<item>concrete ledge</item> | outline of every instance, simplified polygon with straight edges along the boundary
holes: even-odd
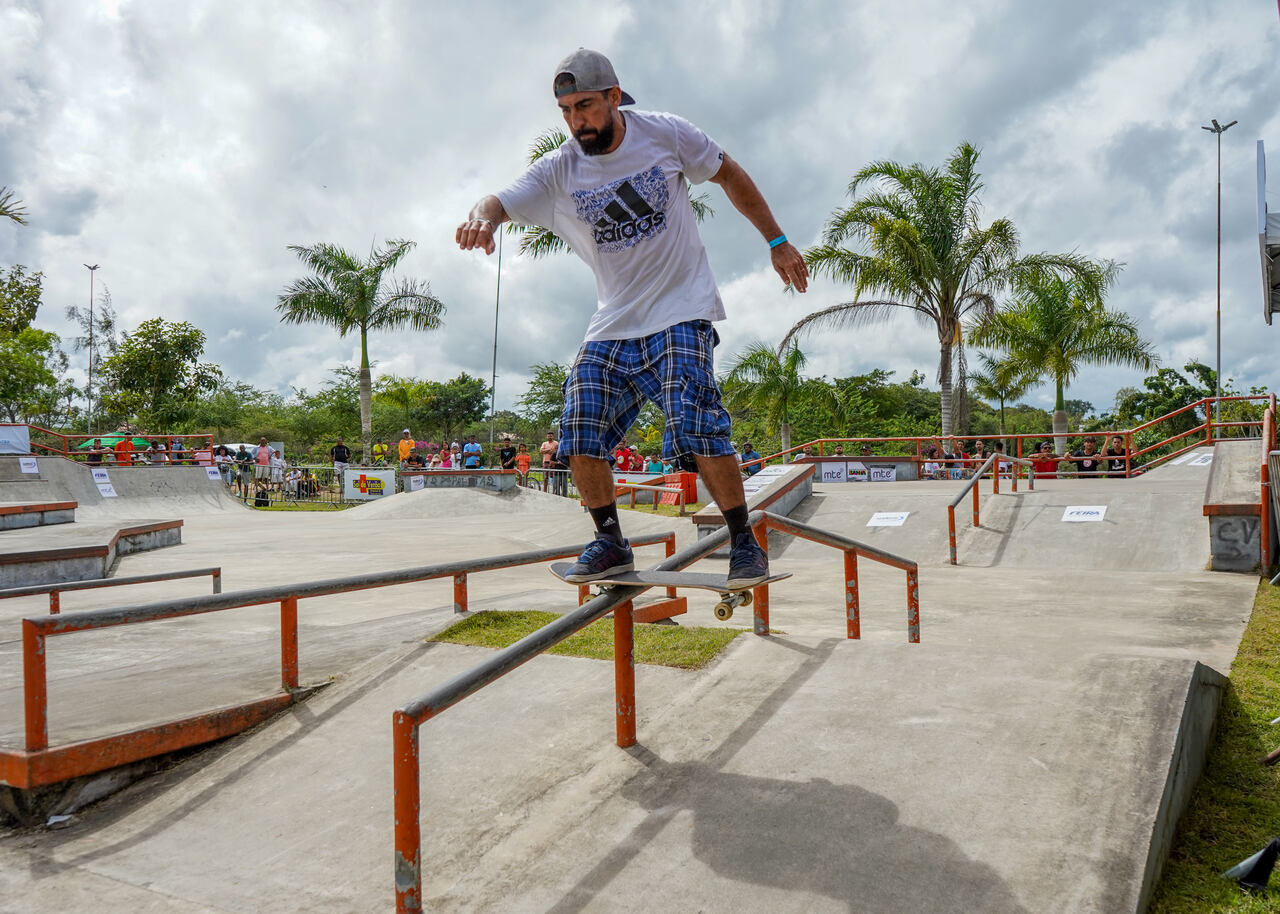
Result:
[[[182,520],[144,521],[124,526],[101,525],[50,531],[48,536],[41,536],[39,530],[20,539],[0,539],[0,546],[11,546],[10,551],[0,553],[0,588],[5,588],[105,578],[120,556],[181,544]]]
[[[518,472],[511,470],[427,470],[401,472],[406,491],[411,491],[408,480],[412,478],[422,478],[425,488],[482,488],[500,492],[514,489],[518,484]]]
[[[1202,774],[1228,680],[1218,672],[1197,661],[1192,670],[1182,714],[1166,778],[1164,791],[1157,811],[1135,914],[1145,912],[1169,854],[1176,828],[1188,805],[1193,788]]]
[[[751,476],[745,483],[747,497],[746,504],[748,511],[764,510],[787,517],[795,507],[812,493],[817,467],[813,464],[792,464],[783,472],[756,491],[751,491]],[[723,516],[718,507],[712,504],[697,512],[692,518],[699,538],[709,535],[724,524]],[[720,557],[727,557],[730,551],[727,546],[711,554]]]
[[[74,500],[59,502],[24,502],[0,504],[0,531],[69,523],[73,523],[75,519],[74,514],[77,504]]]

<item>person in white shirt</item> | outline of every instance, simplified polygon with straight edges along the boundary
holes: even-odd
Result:
[[[726,316],[698,231],[689,196],[689,184],[710,181],[723,187],[731,204],[752,223],[768,243],[772,266],[784,283],[803,293],[809,276],[800,252],[787,240],[751,177],[717,143],[688,121],[671,114],[621,111],[635,100],[621,89],[611,62],[598,52],[580,49],[557,65],[551,86],[572,139],[538,160],[512,186],[480,200],[454,234],[460,249],[494,251],[494,231],[504,221],[541,226],[555,233],[594,271],[599,302],[565,386],[566,404],[560,423],[559,460],[569,462],[576,485],[595,522],[597,535],[565,578],[580,583],[634,568],[634,557],[619,528],[613,478],[607,460],[647,399],[658,404],[667,416],[663,455],[696,465],[723,514],[731,535],[729,586],[748,587],[768,577],[768,560],[749,527],[740,471],[730,439],[730,422],[713,375],[712,351],[719,338],[712,324]]]

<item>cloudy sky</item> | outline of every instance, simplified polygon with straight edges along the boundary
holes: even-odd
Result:
[[[1214,358],[1215,142],[1201,124],[1239,120],[1223,139],[1223,372],[1239,384],[1280,388],[1280,328],[1263,324],[1256,230],[1255,142],[1261,137],[1273,150],[1271,209],[1280,211],[1280,20],[1274,0],[1030,3],[1015,0],[854,2],[518,3],[372,2],[185,2],[109,0],[0,0],[0,183],[16,191],[31,214],[28,228],[0,224],[0,264],[23,263],[46,274],[41,325],[70,336],[61,308],[88,302],[88,263],[97,263],[126,330],[153,316],[194,322],[208,335],[207,356],[229,375],[265,388],[316,387],[334,365],[358,363],[358,342],[321,327],[283,326],[273,308],[279,291],[305,272],[287,245],[331,241],[361,253],[391,237],[417,241],[400,273],[428,281],[448,309],[444,330],[430,334],[385,334],[370,340],[376,371],[446,379],[461,371],[490,376],[497,260],[452,246],[453,230],[476,199],[519,174],[531,139],[560,120],[549,88],[555,62],[579,45],[607,52],[640,108],[679,112],[717,139],[752,174],[793,242],[813,244],[855,170],[875,158],[938,164],[963,140],[982,148],[986,217],[1008,216],[1021,229],[1024,251],[1075,251],[1126,263],[1110,303],[1134,315],[1169,367]],[[500,409],[519,397],[534,363],[571,360],[595,303],[593,279],[572,255],[531,262],[508,243],[502,269],[497,398]],[[785,296],[769,267],[766,245],[713,185],[705,185],[717,214],[702,231],[727,306],[720,361],[756,338],[775,343],[802,314],[848,299],[841,288],[817,282],[805,296]],[[842,376],[882,368],[935,375],[935,334],[905,319],[875,328],[810,336],[804,344],[812,373]],[[1140,384],[1140,371],[1088,369],[1067,393],[1108,409],[1117,386]],[[1027,399],[1051,404],[1047,386]]]

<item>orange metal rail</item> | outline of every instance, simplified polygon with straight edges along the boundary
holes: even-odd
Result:
[[[980,527],[979,482],[986,470],[996,463],[992,477],[992,494],[999,494],[999,483],[1002,470],[999,464],[1006,462],[1030,467],[1028,482],[1030,490],[1034,491],[1035,483],[1035,473],[1031,461],[1023,458],[998,454],[994,454],[989,457],[948,506],[948,527],[950,558],[950,564],[957,565],[957,534],[955,510],[966,494],[972,493],[972,522],[974,527]],[[1018,472],[1011,471],[1013,492],[1017,491]]]
[[[397,913],[422,912],[421,803],[419,729],[425,722],[593,622],[613,611],[615,683],[615,726],[617,746],[628,747],[636,743],[633,599],[648,588],[641,586],[616,587],[497,653],[482,663],[395,711],[392,718],[394,795],[394,875]],[[757,510],[748,517],[762,545],[770,528],[844,550],[848,638],[859,638],[857,560],[858,555],[902,569],[907,572],[908,632],[910,642],[919,642],[918,564],[830,532]],[[659,563],[653,570],[679,570],[716,550],[727,541],[728,528],[722,527]],[[768,587],[754,588],[755,633],[768,635]]]
[[[233,734],[264,720],[291,703],[299,686],[297,610],[300,599],[443,578],[453,578],[455,612],[467,611],[467,575],[576,556],[585,547],[583,543],[479,560],[464,561],[306,583],[160,601],[132,606],[22,619],[25,744],[24,750],[0,749],[0,783],[26,790],[190,747]],[[233,707],[217,709],[193,717],[91,740],[50,748],[48,732],[47,638],[55,635],[162,620],[279,602],[281,619],[281,679],[284,692]],[[631,537],[633,546],[664,545],[668,556],[674,552],[674,533],[660,533]]]

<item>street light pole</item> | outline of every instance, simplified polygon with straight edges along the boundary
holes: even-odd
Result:
[[[1215,134],[1217,138],[1217,269],[1216,292],[1216,363],[1214,420],[1215,424],[1220,421],[1220,412],[1222,391],[1221,374],[1222,369],[1221,362],[1221,134],[1239,122],[1234,120],[1225,125],[1219,125],[1216,119],[1212,119],[1211,126],[1202,126],[1202,129]]]
[[[100,264],[91,265],[83,264],[90,272],[89,323],[89,356],[87,394],[88,403],[87,418],[87,431],[91,436],[93,432],[93,392],[94,328],[93,310],[94,296],[94,275]]]

